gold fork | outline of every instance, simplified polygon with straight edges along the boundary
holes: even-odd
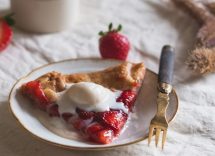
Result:
[[[169,102],[169,94],[171,93],[172,89],[172,85],[171,85],[173,77],[174,61],[174,49],[170,46],[167,45],[163,47],[160,60],[160,65],[158,77],[158,91],[159,91],[157,99],[157,112],[153,119],[151,121],[149,129],[148,145],[150,145],[151,139],[154,133],[155,135],[155,142],[156,148],[158,144],[161,131],[163,132],[162,141],[162,149],[164,148],[164,144],[165,144],[168,126],[168,123],[166,117],[166,112]]]

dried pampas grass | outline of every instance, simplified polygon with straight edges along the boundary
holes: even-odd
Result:
[[[215,48],[195,48],[197,49],[193,50],[189,57],[187,61],[187,66],[188,64],[189,68],[195,71],[196,71],[201,74],[215,72]]]
[[[178,6],[179,6],[185,10],[195,18],[198,22],[200,26],[200,28],[197,34],[196,39],[197,37],[196,44],[194,50],[192,50],[188,59],[187,62],[189,68],[201,74],[215,72],[215,21],[215,16],[210,13],[205,7],[204,5],[200,6],[191,0],[171,0]]]

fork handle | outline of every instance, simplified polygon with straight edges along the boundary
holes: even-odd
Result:
[[[170,93],[172,88],[173,73],[174,69],[174,48],[168,45],[165,45],[162,49],[160,60],[159,72],[158,76],[159,90],[162,92],[166,93]]]

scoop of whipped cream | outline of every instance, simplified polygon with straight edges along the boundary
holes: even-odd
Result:
[[[75,84],[70,87],[67,94],[68,94],[70,100],[77,104],[81,107],[92,106],[100,104],[105,101],[110,97],[112,96],[113,98],[113,92],[112,92],[108,89],[103,87],[103,86],[93,83],[89,82],[81,82],[76,84]]]
[[[57,102],[59,106],[59,112],[62,113],[68,112],[75,113],[75,109],[78,107],[84,110],[89,111],[93,111],[98,112],[107,111],[111,109],[120,109],[124,111],[126,113],[128,113],[128,109],[126,108],[122,102],[116,102],[117,97],[119,97],[121,93],[121,91],[116,91],[114,92],[109,89],[102,86],[101,85],[90,82],[79,82],[81,83],[77,83],[70,85],[72,86],[58,96],[60,96],[58,102]]]

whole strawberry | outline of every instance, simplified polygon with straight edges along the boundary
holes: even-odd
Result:
[[[12,30],[10,26],[14,24],[14,22],[12,18],[10,17],[14,14],[10,14],[2,18],[0,16],[0,52],[1,52],[7,48],[7,47],[10,43],[12,39],[13,34]]]
[[[112,29],[113,26],[112,23],[109,26],[109,30],[106,32],[99,32],[100,37],[101,36],[99,40],[99,47],[100,53],[103,58],[113,58],[122,60],[126,60],[128,53],[130,49],[130,45],[129,41],[127,37],[119,33],[122,29],[122,25],[119,25],[117,29]]]

